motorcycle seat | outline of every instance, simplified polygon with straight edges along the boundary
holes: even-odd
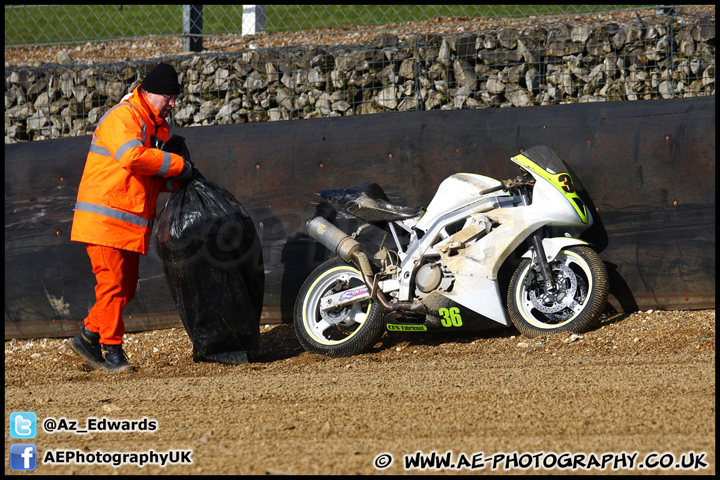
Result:
[[[404,206],[390,202],[382,188],[376,182],[355,188],[347,189],[325,190],[318,192],[330,205],[357,217],[369,223],[395,221],[410,218],[415,218],[421,215],[422,211],[420,207]]]

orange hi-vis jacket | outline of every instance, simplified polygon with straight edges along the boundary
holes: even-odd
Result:
[[[100,120],[94,133],[79,187],[71,234],[72,241],[106,246],[146,254],[149,246],[153,222],[156,217],[156,204],[159,193],[172,191],[180,187],[180,182],[171,180],[182,173],[185,162],[182,156],[150,147],[152,135],[166,142],[170,137],[170,126],[145,99],[138,86],[119,103],[110,109]]]

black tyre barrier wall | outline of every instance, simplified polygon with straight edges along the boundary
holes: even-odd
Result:
[[[175,129],[184,137],[203,176],[229,190],[246,207],[261,238],[265,268],[263,323],[290,322],[297,291],[308,274],[331,254],[305,234],[304,221],[321,213],[347,231],[358,227],[357,221],[339,214],[320,201],[319,190],[379,183],[393,201],[413,206],[427,205],[442,179],[456,172],[474,172],[498,178],[514,178],[518,168],[508,160],[521,150],[543,143],[567,161],[583,187],[585,198],[593,210],[595,225],[582,237],[594,244],[609,271],[611,309],[628,312],[647,309],[694,309],[715,307],[715,100],[706,98],[597,103],[521,108],[415,112]],[[5,338],[74,335],[94,301],[94,278],[84,245],[69,241],[73,208],[91,137],[80,137],[5,145]],[[125,309],[127,331],[133,331],[181,325],[155,249],[141,259],[137,296]]]

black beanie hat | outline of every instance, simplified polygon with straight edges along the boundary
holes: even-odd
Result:
[[[180,95],[180,85],[178,81],[178,75],[175,69],[171,65],[164,63],[158,63],[147,75],[140,86],[146,91],[157,94],[176,95]]]

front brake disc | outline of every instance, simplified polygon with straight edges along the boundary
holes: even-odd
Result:
[[[534,289],[529,291],[529,297],[532,304],[536,309],[546,314],[559,312],[565,308],[573,302],[575,294],[577,290],[577,279],[575,273],[567,265],[561,264],[553,265],[553,273],[555,276],[555,281],[558,286],[563,285],[567,287],[563,289],[564,296],[560,302],[555,302],[549,303],[542,300],[542,298],[538,297]]]

